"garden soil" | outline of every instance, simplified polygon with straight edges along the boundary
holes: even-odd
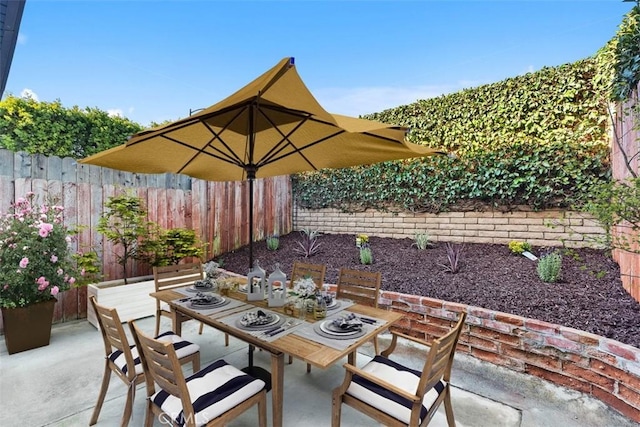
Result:
[[[534,247],[532,251],[537,257],[559,249],[562,254],[561,280],[555,283],[545,283],[538,276],[535,262],[523,256],[512,254],[507,245],[487,244],[465,244],[461,252],[460,271],[454,274],[446,270],[449,265],[446,243],[438,242],[423,250],[416,248],[412,239],[400,239],[371,237],[369,242],[373,255],[373,265],[361,265],[354,235],[326,234],[318,237],[319,251],[306,259],[300,252],[302,237],[297,231],[281,237],[277,251],[269,251],[264,241],[254,243],[254,257],[269,274],[277,264],[289,276],[294,260],[327,265],[325,283],[336,283],[340,267],[382,272],[382,289],[466,304],[540,320],[589,332],[640,348],[640,305],[622,288],[619,266],[612,260],[608,251],[584,248],[564,249]],[[248,245],[236,251],[224,254],[216,258],[223,268],[236,273],[248,274]]]

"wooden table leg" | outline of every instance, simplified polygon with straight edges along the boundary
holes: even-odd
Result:
[[[354,351],[348,354],[348,363],[354,366],[356,366],[356,356],[357,352],[355,351]]]
[[[182,322],[180,321],[181,313],[180,313],[176,310],[171,310],[172,316],[172,322],[173,332],[177,334],[177,335],[181,335],[181,328]]]
[[[271,375],[272,387],[271,391],[272,395],[272,405],[273,427],[282,427],[283,423],[283,406],[284,384],[284,353],[276,354],[272,353],[271,360]]]

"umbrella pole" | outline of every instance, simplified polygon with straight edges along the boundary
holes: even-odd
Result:
[[[249,267],[248,271],[250,271],[253,266],[253,241],[254,237],[253,232],[253,206],[254,202],[253,191],[254,186],[255,172],[253,177],[248,177],[249,185]]]

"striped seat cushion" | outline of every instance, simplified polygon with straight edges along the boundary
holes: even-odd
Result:
[[[170,330],[157,336],[156,339],[173,343],[178,358],[180,358],[191,355],[199,351],[199,346],[184,339]],[[113,361],[124,374],[127,374],[128,368],[126,364],[126,359],[122,351],[116,350],[109,355],[109,359]],[[130,346],[130,347],[135,366],[135,374],[138,375],[144,373],[138,351],[135,345]]]
[[[261,391],[265,386],[264,381],[253,378],[221,359],[213,363],[186,379],[187,385],[194,409],[196,425],[199,426],[207,423]],[[151,397],[152,401],[177,424],[183,426],[185,422],[181,401],[178,397],[171,395],[163,390],[161,390]]]
[[[409,424],[411,413],[411,401],[355,374],[346,393],[382,411],[404,423]],[[406,367],[382,356],[377,356],[361,369],[366,372],[412,394],[416,393],[417,387],[420,380],[421,372]],[[437,398],[445,389],[446,383],[441,380],[436,385],[424,395],[420,417],[420,424],[426,416],[429,408]]]

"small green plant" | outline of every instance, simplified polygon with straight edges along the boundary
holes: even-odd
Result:
[[[421,250],[425,250],[427,247],[431,246],[430,237],[428,233],[424,232],[422,233],[416,233],[414,237],[414,243],[411,245],[416,247]]]
[[[114,244],[122,247],[122,251],[116,253],[116,259],[118,264],[120,264],[125,284],[128,283],[126,270],[129,260],[141,259],[142,253],[139,249],[140,243],[149,237],[149,232],[150,224],[147,220],[147,212],[142,200],[134,194],[126,194],[117,196],[111,196],[104,204],[105,209],[98,221],[97,231],[105,236],[107,240]]]
[[[373,256],[371,248],[366,244],[360,248],[360,260],[361,264],[365,265],[369,265],[373,263]]]
[[[543,282],[548,283],[553,283],[557,282],[560,278],[562,261],[562,256],[557,252],[553,252],[543,256],[539,259],[537,267],[537,272],[539,277]]]
[[[139,247],[140,259],[148,263],[153,266],[164,266],[178,264],[182,259],[190,257],[201,259],[204,257],[206,245],[198,239],[194,230],[183,228],[176,228],[165,230],[155,224],[149,224],[150,232],[147,239],[141,241]]]
[[[461,268],[461,264],[462,256],[464,250],[465,244],[453,244],[447,241],[446,245],[447,259],[447,264],[441,264],[445,271],[450,273],[455,274],[459,272]]]
[[[532,248],[531,244],[527,242],[519,241],[512,241],[510,242],[509,242],[508,246],[512,253],[519,255],[526,251],[530,252]]]
[[[266,241],[267,249],[271,251],[276,251],[279,247],[279,236],[275,235],[274,235],[266,237]]]
[[[302,255],[306,258],[310,257],[319,252],[320,244],[318,241],[319,231],[308,229],[304,229],[300,230],[301,240],[296,242],[299,247],[294,248],[294,251]]]

